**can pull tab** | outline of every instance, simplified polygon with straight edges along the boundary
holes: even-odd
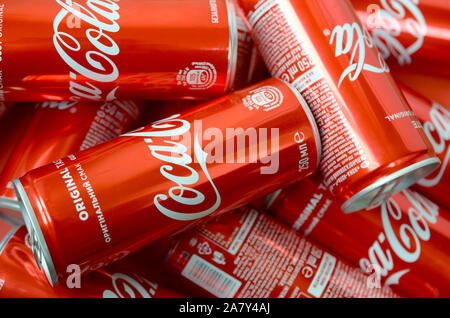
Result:
[[[404,178],[398,178],[392,182],[388,183],[381,187],[376,195],[371,201],[366,209],[369,210],[377,207],[387,200],[395,193],[397,188],[401,183],[403,179]]]
[[[41,270],[42,268],[42,251],[38,242],[38,238],[36,237],[34,229],[30,228],[32,229],[29,229],[30,239],[31,247],[33,254],[34,257],[39,269]]]

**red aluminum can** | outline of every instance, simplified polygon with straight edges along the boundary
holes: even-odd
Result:
[[[370,288],[369,278],[359,269],[352,266],[326,249],[301,236],[270,216],[248,207],[244,207],[222,216],[202,226],[194,234],[189,233],[181,237],[167,258],[166,267],[180,280],[188,282],[199,296],[210,296],[232,298],[270,298],[369,297],[394,297],[398,296],[389,288]]]
[[[358,18],[349,1],[334,0],[297,1],[291,0],[240,0],[241,5],[246,12],[255,42],[272,76],[291,82],[298,89],[310,106],[320,130],[324,149],[320,169],[328,186],[346,213],[377,206],[391,195],[407,187],[436,169],[439,165],[439,160],[434,154],[431,147],[417,118],[410,108],[390,75],[389,70]]]
[[[226,211],[313,173],[317,168],[320,155],[320,142],[316,125],[307,105],[293,87],[277,79],[271,79],[207,103],[185,113],[173,115],[140,129],[30,172],[13,182],[27,227],[30,232],[38,264],[42,267],[53,285],[64,275],[67,264],[77,264],[82,267],[97,268],[98,264],[110,263],[117,253],[132,252],[164,236],[186,228],[211,215]]]
[[[448,195],[450,192],[450,170],[449,166],[450,154],[450,109],[443,106],[436,102],[432,101],[403,85],[401,87],[404,95],[413,110],[422,122],[425,132],[431,143],[435,152],[439,157],[441,161],[441,165],[439,169],[428,176],[418,181],[413,187],[418,191],[424,194],[445,209],[450,210],[450,201]]]
[[[394,68],[405,68],[413,70],[418,70],[428,73],[450,76],[450,18],[450,3],[446,0],[397,0],[393,1],[379,0],[351,0],[361,20],[371,34],[374,42],[380,51],[384,59]]]
[[[94,272],[80,280],[80,284],[77,288],[75,279],[54,287],[49,285],[45,276],[36,266],[30,244],[29,235],[24,226],[14,227],[0,219],[0,298],[124,298],[179,298],[184,296],[160,283],[158,273],[153,263],[155,258],[150,254],[141,254],[121,260],[115,264]],[[2,228],[9,229],[7,233],[2,232]]]
[[[274,216],[304,235],[318,242],[358,266],[363,270],[376,275],[385,286],[389,286],[410,297],[450,297],[450,213],[414,191],[407,189],[393,196],[380,207],[361,213],[342,215],[339,205],[335,202],[323,183],[319,175],[310,178],[270,196],[268,202],[269,209]]]
[[[20,208],[12,184],[13,179],[22,176],[29,171],[52,162],[71,153],[83,150],[118,136],[137,127],[137,123],[142,110],[142,104],[128,101],[114,101],[105,103],[85,102],[45,102],[34,104],[16,104],[17,111],[21,113],[32,108],[33,115],[31,119],[27,121],[26,127],[14,123],[12,135],[16,132],[21,136],[14,141],[14,149],[8,157],[8,161],[4,166],[0,175],[0,208],[7,209],[12,213],[20,214]]]
[[[32,4],[26,0],[14,0],[0,6],[3,17],[2,57],[0,68],[3,72],[1,93],[5,101],[38,101],[53,100],[88,101],[131,100],[196,98],[203,99],[223,95],[235,85],[238,55],[238,32],[234,7],[229,0],[172,0],[156,1],[152,0],[132,1],[100,0],[95,2],[87,0],[78,2],[45,0],[34,0]]]

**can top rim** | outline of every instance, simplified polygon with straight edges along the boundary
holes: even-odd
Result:
[[[22,225],[10,225],[12,226],[11,230],[7,233],[5,237],[1,238],[0,239],[0,256],[11,239],[21,226]]]
[[[21,213],[20,205],[18,204],[17,200],[7,197],[0,197],[0,220],[5,221],[13,225],[23,225],[23,219]]]
[[[58,282],[58,279],[52,258],[51,259],[50,253],[40,226],[27,194],[20,180],[16,178],[12,181],[18,200],[18,204],[22,213],[25,225],[30,235],[33,253],[39,268],[42,268],[50,284],[55,287]]]
[[[229,30],[229,42],[228,65],[227,78],[225,88],[225,92],[229,92],[231,89],[235,80],[237,69],[238,45],[238,34],[236,16],[236,9],[233,2],[229,0],[225,1],[227,7]]]
[[[387,200],[390,196],[407,188],[432,172],[440,165],[440,158],[434,157],[420,161],[398,171],[381,179],[360,191],[341,205],[341,208],[344,213],[350,213],[366,209],[371,209],[377,207]]]
[[[18,201],[8,197],[0,197],[0,209],[12,210],[13,211],[20,212],[21,210],[20,206],[18,202]]]

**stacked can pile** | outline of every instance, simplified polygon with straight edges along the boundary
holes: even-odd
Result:
[[[450,44],[449,6],[444,1],[428,0],[412,1],[286,0],[206,0],[122,2],[118,0],[66,1],[35,0],[31,14],[29,1],[17,0],[0,5],[2,17],[0,76],[0,297],[284,297],[450,297],[450,228],[449,177],[450,104],[448,72]],[[427,79],[424,85],[412,79]]]

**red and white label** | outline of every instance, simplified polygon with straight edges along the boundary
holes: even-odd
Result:
[[[369,163],[360,143],[351,129],[347,120],[320,69],[315,63],[309,49],[308,44],[293,16],[285,13],[294,11],[284,2],[269,0],[261,0],[256,4],[255,9],[248,14],[248,19],[253,28],[254,35],[259,46],[260,52],[270,72],[273,76],[284,80],[293,84],[307,102],[313,113],[320,130],[323,147],[322,151],[321,170],[331,191],[342,182],[362,169],[369,168]],[[369,66],[363,61],[350,65],[347,72],[343,74],[342,80],[347,77],[354,81],[362,70],[368,69],[383,73],[385,64],[375,67]],[[332,43],[341,41],[339,45],[343,46],[343,31],[353,31],[356,27],[348,29],[337,26],[330,40]],[[358,24],[360,37],[356,41],[355,50],[359,48],[359,53],[363,52],[367,34],[361,31],[361,27]],[[336,49],[339,54],[349,54],[344,48]],[[350,42],[345,45],[345,48],[349,47]]]
[[[183,237],[168,261],[169,267],[179,273],[204,291],[217,297],[259,298],[276,297],[369,297],[396,296],[388,289],[367,287],[367,278],[359,268],[352,267],[265,214],[249,208],[245,208],[227,214],[203,226],[192,236]],[[207,242],[211,248],[211,253],[200,255],[197,248]]]

